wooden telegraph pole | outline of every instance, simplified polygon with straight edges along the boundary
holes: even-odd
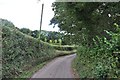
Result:
[[[43,14],[44,4],[42,4],[41,16],[40,22],[40,26],[39,37],[39,41],[41,38],[41,33],[42,21]]]

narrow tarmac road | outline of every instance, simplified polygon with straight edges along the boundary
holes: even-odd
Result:
[[[71,54],[73,55],[69,55],[57,58],[53,60],[45,66],[32,76],[32,78],[74,78],[74,77],[72,70],[72,66],[71,68],[72,64],[71,66],[72,61],[76,56],[76,54]]]

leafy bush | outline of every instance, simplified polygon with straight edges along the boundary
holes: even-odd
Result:
[[[94,47],[89,47],[84,45],[83,47],[82,45],[78,48],[77,57],[75,60],[75,67],[81,79],[82,78],[86,78],[84,77],[90,78],[88,77],[101,78],[120,78],[120,50],[120,29],[116,23],[115,25],[116,29],[116,33],[110,32],[109,32],[105,30],[105,32],[111,36],[111,38],[112,39],[108,40],[104,37],[105,38],[99,38],[97,35],[95,39],[93,39],[94,43]]]

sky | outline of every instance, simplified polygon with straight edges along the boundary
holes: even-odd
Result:
[[[31,30],[39,30],[40,23],[41,11],[42,3],[44,3],[44,7],[43,17],[42,30],[53,31],[59,31],[59,28],[57,27],[53,28],[53,26],[49,26],[50,21],[54,15],[54,12],[52,10],[52,6],[51,8],[52,2],[56,1],[54,0],[44,0],[44,2],[43,1],[43,0],[40,1],[36,0],[0,0],[0,18],[9,20],[9,21],[13,22],[14,25],[19,28],[29,28]]]

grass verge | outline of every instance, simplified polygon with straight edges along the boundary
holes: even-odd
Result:
[[[61,56],[73,54],[77,52],[77,50],[68,51],[64,51],[56,50],[56,54],[59,56]]]
[[[47,60],[46,62],[44,62],[32,68],[28,71],[24,71],[23,74],[20,75],[19,78],[28,78],[32,77],[32,75],[40,69],[46,64],[47,64]]]
[[[72,62],[72,71],[73,73],[75,78],[79,78],[79,74],[77,72],[75,64],[75,58]]]

